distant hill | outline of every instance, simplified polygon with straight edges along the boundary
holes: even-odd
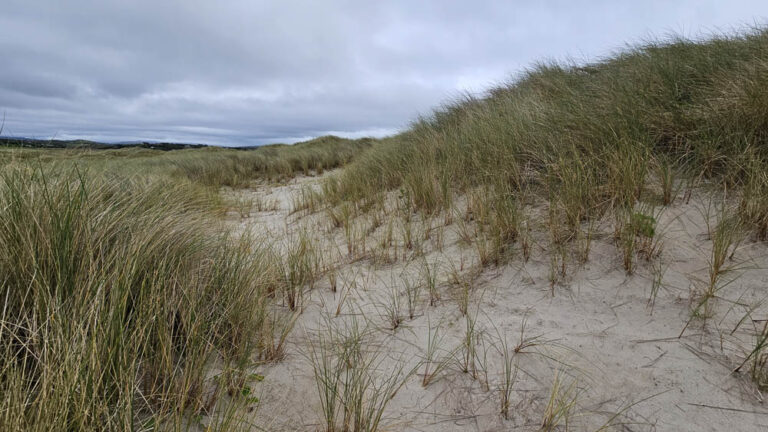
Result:
[[[0,137],[0,147],[42,148],[47,149],[90,149],[99,150],[129,148],[142,148],[166,151],[197,148],[218,147],[205,144],[136,141],[132,142],[107,143],[81,139],[72,140],[40,139],[21,137]],[[275,143],[258,146],[237,146],[225,148],[236,150],[252,150],[260,148],[272,148],[286,146],[314,146],[333,145],[338,143],[356,141],[331,135],[327,135],[292,144]],[[370,138],[362,138],[357,140],[366,143],[372,143],[376,139]]]

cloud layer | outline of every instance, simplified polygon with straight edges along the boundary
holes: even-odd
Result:
[[[693,37],[766,22],[768,3],[760,1],[613,2],[523,1],[333,1],[73,0],[5,0],[0,11],[0,107],[7,115],[4,134],[45,138],[87,138],[110,141],[139,140],[163,140],[231,145],[245,145],[292,141],[328,133],[353,136],[390,134],[406,126],[411,119],[463,91],[478,92],[513,75],[537,60],[593,60],[629,43],[674,32]]]

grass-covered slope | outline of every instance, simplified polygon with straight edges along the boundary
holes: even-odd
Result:
[[[653,178],[672,188],[675,179],[715,179],[729,185],[746,186],[743,213],[765,237],[768,221],[768,179],[768,30],[753,30],[737,36],[721,36],[701,42],[679,38],[636,46],[604,60],[587,65],[539,64],[507,84],[494,88],[481,97],[466,96],[434,111],[431,115],[418,119],[405,133],[381,143],[350,166],[333,189],[342,197],[361,200],[382,189],[401,188],[416,207],[429,211],[448,207],[454,192],[480,185],[491,189],[495,202],[533,192],[546,197],[571,225],[611,207],[632,205],[645,191],[647,183]]]

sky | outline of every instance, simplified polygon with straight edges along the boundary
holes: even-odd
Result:
[[[538,61],[594,62],[631,44],[675,34],[695,38],[715,33],[727,33],[768,22],[768,1],[473,1],[359,0],[355,1],[163,0],[3,0],[0,15],[0,110],[6,114],[2,135],[66,139],[82,138],[111,142],[148,140],[238,146],[297,141],[328,134],[350,137],[385,136],[406,128],[411,120],[463,92],[479,94],[495,85],[507,82]]]

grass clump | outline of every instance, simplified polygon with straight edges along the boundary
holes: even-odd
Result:
[[[381,429],[384,412],[389,402],[396,394],[413,372],[405,370],[402,362],[388,368],[384,363],[384,355],[380,352],[369,350],[368,344],[371,332],[367,326],[363,327],[354,318],[351,322],[340,324],[327,319],[327,331],[319,334],[316,341],[311,343],[309,356],[313,369],[322,410],[323,430],[327,431],[374,432]]]
[[[557,370],[554,377],[549,397],[546,404],[540,428],[541,431],[552,431],[557,429],[562,424],[567,431],[569,422],[576,407],[579,394],[579,389],[575,380],[565,381],[569,378],[563,376],[563,371]]]
[[[454,349],[455,350],[447,352],[441,348],[444,337],[440,332],[440,324],[434,327],[429,322],[427,336],[427,344],[422,361],[424,367],[424,371],[422,377],[422,386],[427,387],[431,383],[435,382],[450,365],[451,361],[458,350]]]
[[[258,243],[233,238],[215,225],[208,194],[189,183],[151,177],[114,178],[84,172],[8,167],[0,171],[0,246],[5,252],[0,259],[0,293],[4,306],[0,314],[0,394],[0,430],[132,430],[138,423],[179,427],[189,415],[213,413],[223,393],[238,394],[244,371],[263,339],[274,337],[263,324],[270,304],[267,295],[280,278]],[[222,371],[216,385],[209,374],[214,363]]]
[[[320,277],[323,269],[320,256],[315,241],[306,230],[301,230],[290,241],[282,259],[284,270],[284,291],[285,304],[293,311],[302,311],[305,290],[314,288],[314,284]]]

